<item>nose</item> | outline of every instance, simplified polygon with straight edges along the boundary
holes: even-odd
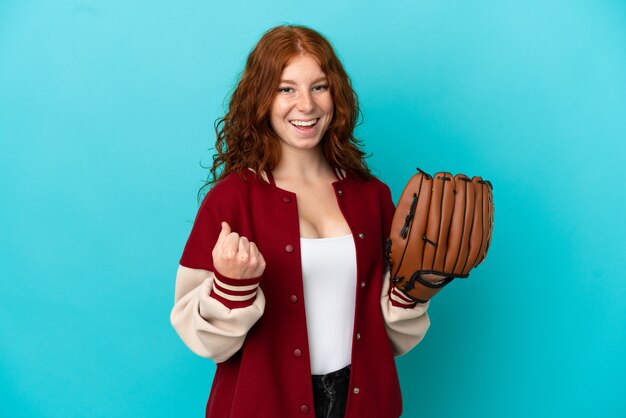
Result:
[[[304,113],[308,113],[312,111],[314,109],[315,105],[313,98],[310,92],[308,91],[304,91],[299,97],[297,102],[297,106],[298,110]]]

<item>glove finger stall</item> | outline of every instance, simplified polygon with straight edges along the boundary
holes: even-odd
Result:
[[[469,272],[477,263],[480,256],[480,252],[483,245],[484,235],[482,210],[483,208],[483,189],[481,186],[482,177],[476,176],[472,178],[472,182],[474,189],[474,213],[470,236],[469,254],[463,269],[463,274],[469,274]]]
[[[462,276],[461,268],[464,264],[467,257],[469,246],[469,231],[473,214],[473,207],[474,195],[473,186],[470,179],[466,176],[458,173],[455,177],[455,196],[454,211],[448,236],[448,247],[445,266],[443,271],[448,272],[455,276]]]
[[[455,198],[454,199],[455,187],[454,178],[450,173],[444,172],[439,172],[433,178],[433,189],[425,241],[424,256],[425,260],[432,260],[431,264],[423,263],[423,266],[433,272],[443,272],[447,250],[448,236],[454,210]]]

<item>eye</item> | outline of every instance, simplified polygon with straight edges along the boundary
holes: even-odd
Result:
[[[294,91],[295,90],[291,87],[279,87],[278,90],[279,93],[290,93]]]
[[[327,91],[328,89],[328,85],[326,84],[321,84],[313,87],[313,90],[316,91]]]

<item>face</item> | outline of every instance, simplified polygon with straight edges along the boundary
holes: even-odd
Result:
[[[315,59],[308,55],[300,55],[292,60],[283,70],[279,86],[270,110],[270,116],[271,126],[280,139],[282,148],[289,147],[293,149],[312,149],[317,147],[321,140],[332,119],[333,111],[333,103],[326,76]]]

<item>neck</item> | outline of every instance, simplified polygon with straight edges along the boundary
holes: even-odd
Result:
[[[305,150],[283,147],[281,158],[279,162],[272,172],[275,179],[306,180],[320,179],[325,177],[334,176],[333,169],[324,157],[320,147]]]

